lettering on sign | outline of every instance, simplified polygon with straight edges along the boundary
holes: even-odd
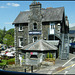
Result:
[[[35,52],[30,52],[31,55],[37,55],[39,53]]]

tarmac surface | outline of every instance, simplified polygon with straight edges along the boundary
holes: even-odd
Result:
[[[69,54],[69,59],[67,60],[56,59],[55,64],[53,64],[51,63],[53,62],[49,63],[46,62],[47,65],[42,65],[40,68],[33,70],[33,73],[46,74],[75,74],[74,68],[75,70],[75,55],[73,54]],[[7,69],[6,67],[6,70],[11,71],[24,72],[25,68],[25,66],[16,66],[15,68],[15,65],[13,66],[10,67],[10,65]],[[31,70],[25,72],[30,73],[31,73]],[[52,64],[52,65],[51,66],[51,64]]]
[[[42,66],[39,70],[35,70],[33,71],[34,73],[47,74],[75,74],[75,70],[74,72],[75,66],[75,55],[73,54],[69,54],[69,59],[67,60],[56,59],[55,64],[55,65],[46,66]]]

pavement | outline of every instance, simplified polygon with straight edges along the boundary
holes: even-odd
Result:
[[[56,65],[43,66],[39,69],[37,70],[32,71],[35,73],[46,74],[75,74],[75,70],[74,72],[75,66],[75,55],[73,54],[69,54],[69,59],[67,60],[56,59],[55,64]]]

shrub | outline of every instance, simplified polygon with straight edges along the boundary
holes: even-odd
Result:
[[[8,66],[10,63],[10,65],[15,64],[15,58],[14,58],[7,60],[7,62]]]
[[[53,56],[51,52],[50,54],[50,58],[53,58]]]
[[[2,60],[2,63],[1,61],[0,66],[2,66],[6,65],[7,61],[6,60]]]
[[[49,58],[49,51],[47,54],[47,58]]]
[[[22,59],[24,59],[24,56],[22,56]]]

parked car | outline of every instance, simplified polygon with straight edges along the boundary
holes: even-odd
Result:
[[[75,53],[75,43],[70,43],[70,53]]]

